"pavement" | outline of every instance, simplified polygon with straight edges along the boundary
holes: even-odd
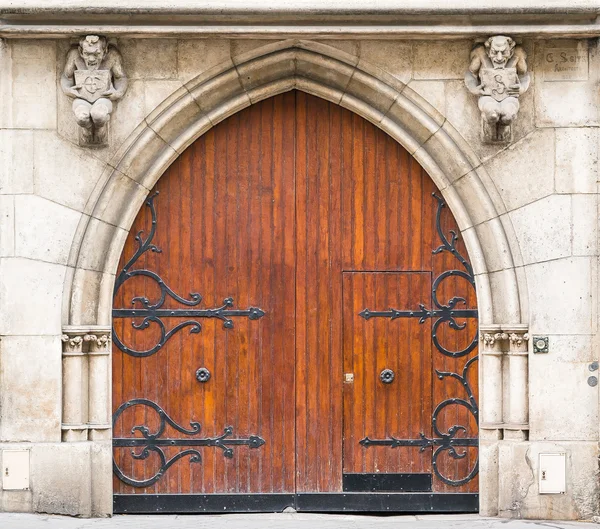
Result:
[[[498,518],[485,518],[475,515],[382,516],[314,514],[294,513],[262,514],[190,515],[156,515],[152,516],[122,515],[106,518],[88,519],[48,515],[0,513],[0,529],[187,529],[393,529],[547,529],[599,529],[600,525],[594,523],[549,521],[517,520]]]

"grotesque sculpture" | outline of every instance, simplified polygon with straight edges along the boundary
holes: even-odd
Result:
[[[74,46],[68,53],[64,70],[61,79],[61,85],[64,93],[73,100],[72,108],[77,122],[80,127],[80,134],[79,141],[81,146],[105,146],[108,142],[108,127],[111,114],[113,110],[113,103],[121,99],[125,94],[128,82],[124,71],[122,58],[118,50],[114,46],[109,45],[105,36],[89,35],[80,39],[78,46]]]
[[[512,136],[512,123],[516,117],[520,107],[519,96],[529,88],[530,80],[527,68],[525,51],[515,43],[512,38],[505,36],[495,36],[489,38],[483,45],[479,44],[471,52],[469,69],[465,76],[465,83],[470,92],[479,96],[479,107],[482,118],[483,140],[488,143],[509,142]]]

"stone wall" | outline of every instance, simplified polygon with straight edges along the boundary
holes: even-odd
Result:
[[[489,249],[497,247],[500,225],[508,241],[518,285],[517,305],[497,305],[487,323],[527,323],[529,336],[549,336],[549,353],[534,355],[529,344],[528,396],[529,426],[487,425],[482,431],[482,513],[525,518],[587,519],[598,513],[598,390],[588,384],[591,362],[597,361],[598,171],[599,82],[600,68],[596,40],[525,41],[533,85],[523,96],[510,144],[483,144],[477,98],[468,92],[463,81],[473,41],[434,41],[356,40],[323,42],[356,64],[364,64],[418,93],[444,126],[459,132],[455,142],[466,144],[474,171],[464,171],[451,185],[462,197],[469,221],[463,235],[480,241],[485,276],[494,297],[506,296],[507,261]],[[155,108],[201,73],[234,69],[263,46],[276,47],[275,41],[196,39],[117,39],[129,80],[129,89],[112,116],[109,147],[102,149],[81,148],[69,101],[58,86],[70,40],[19,39],[0,40],[0,448],[31,449],[30,491],[0,491],[0,510],[100,515],[111,513],[110,431],[75,442],[64,435],[62,335],[67,324],[90,323],[73,321],[68,309],[73,303],[70,286],[79,256],[80,223],[88,219],[116,157],[139,127],[146,127]],[[567,494],[538,495],[538,453],[547,451],[567,453]],[[123,173],[120,194],[144,195],[146,188]],[[504,373],[504,411],[510,408],[511,376]],[[575,68],[560,70],[560,54],[577,57]],[[480,203],[480,186],[491,198],[491,206]],[[99,233],[96,250],[102,252],[109,246]],[[86,406],[88,388],[78,387]],[[93,311],[94,300],[78,300]],[[482,395],[486,390],[486,375],[482,373]]]

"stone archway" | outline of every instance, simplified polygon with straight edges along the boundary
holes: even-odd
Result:
[[[69,337],[106,335],[110,324],[113,284],[121,250],[132,223],[149,191],[172,161],[199,136],[230,115],[260,100],[293,89],[301,90],[341,105],[369,120],[403,145],[429,173],[456,218],[471,259],[476,279],[481,328],[492,330],[497,339],[484,343],[484,356],[480,380],[487,380],[481,391],[482,408],[481,499],[482,513],[495,514],[498,494],[497,442],[502,421],[502,376],[501,357],[506,348],[499,345],[511,330],[523,333],[520,290],[509,244],[488,188],[492,185],[479,159],[445,118],[410,88],[382,70],[329,46],[312,42],[284,41],[263,47],[248,54],[234,67],[217,67],[191,81],[171,95],[136,129],[107,166],[88,204],[88,213],[79,226],[70,254],[74,267],[65,289],[65,335]],[[92,501],[102,502],[95,512],[110,511],[110,447],[109,349],[98,355],[98,339],[90,338],[73,344],[67,339],[64,376],[63,428],[66,440],[97,440],[101,454],[97,475],[92,477]],[[82,387],[89,387],[89,406],[75,405],[82,402]],[[91,344],[89,370],[83,352],[85,343]],[[527,365],[520,361],[518,369],[526,373]],[[483,225],[487,243],[480,244]],[[522,404],[527,395],[519,395],[514,399]],[[492,276],[487,271],[500,270]]]

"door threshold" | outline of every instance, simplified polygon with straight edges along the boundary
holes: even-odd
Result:
[[[299,512],[325,512],[334,513],[355,512],[392,513],[477,513],[479,509],[479,493],[395,493],[377,492],[361,493],[347,492],[345,493],[307,493],[289,494],[283,493],[263,494],[114,494],[113,508],[114,514],[150,514],[205,513],[225,513],[244,512],[265,513],[280,512],[290,506]]]

